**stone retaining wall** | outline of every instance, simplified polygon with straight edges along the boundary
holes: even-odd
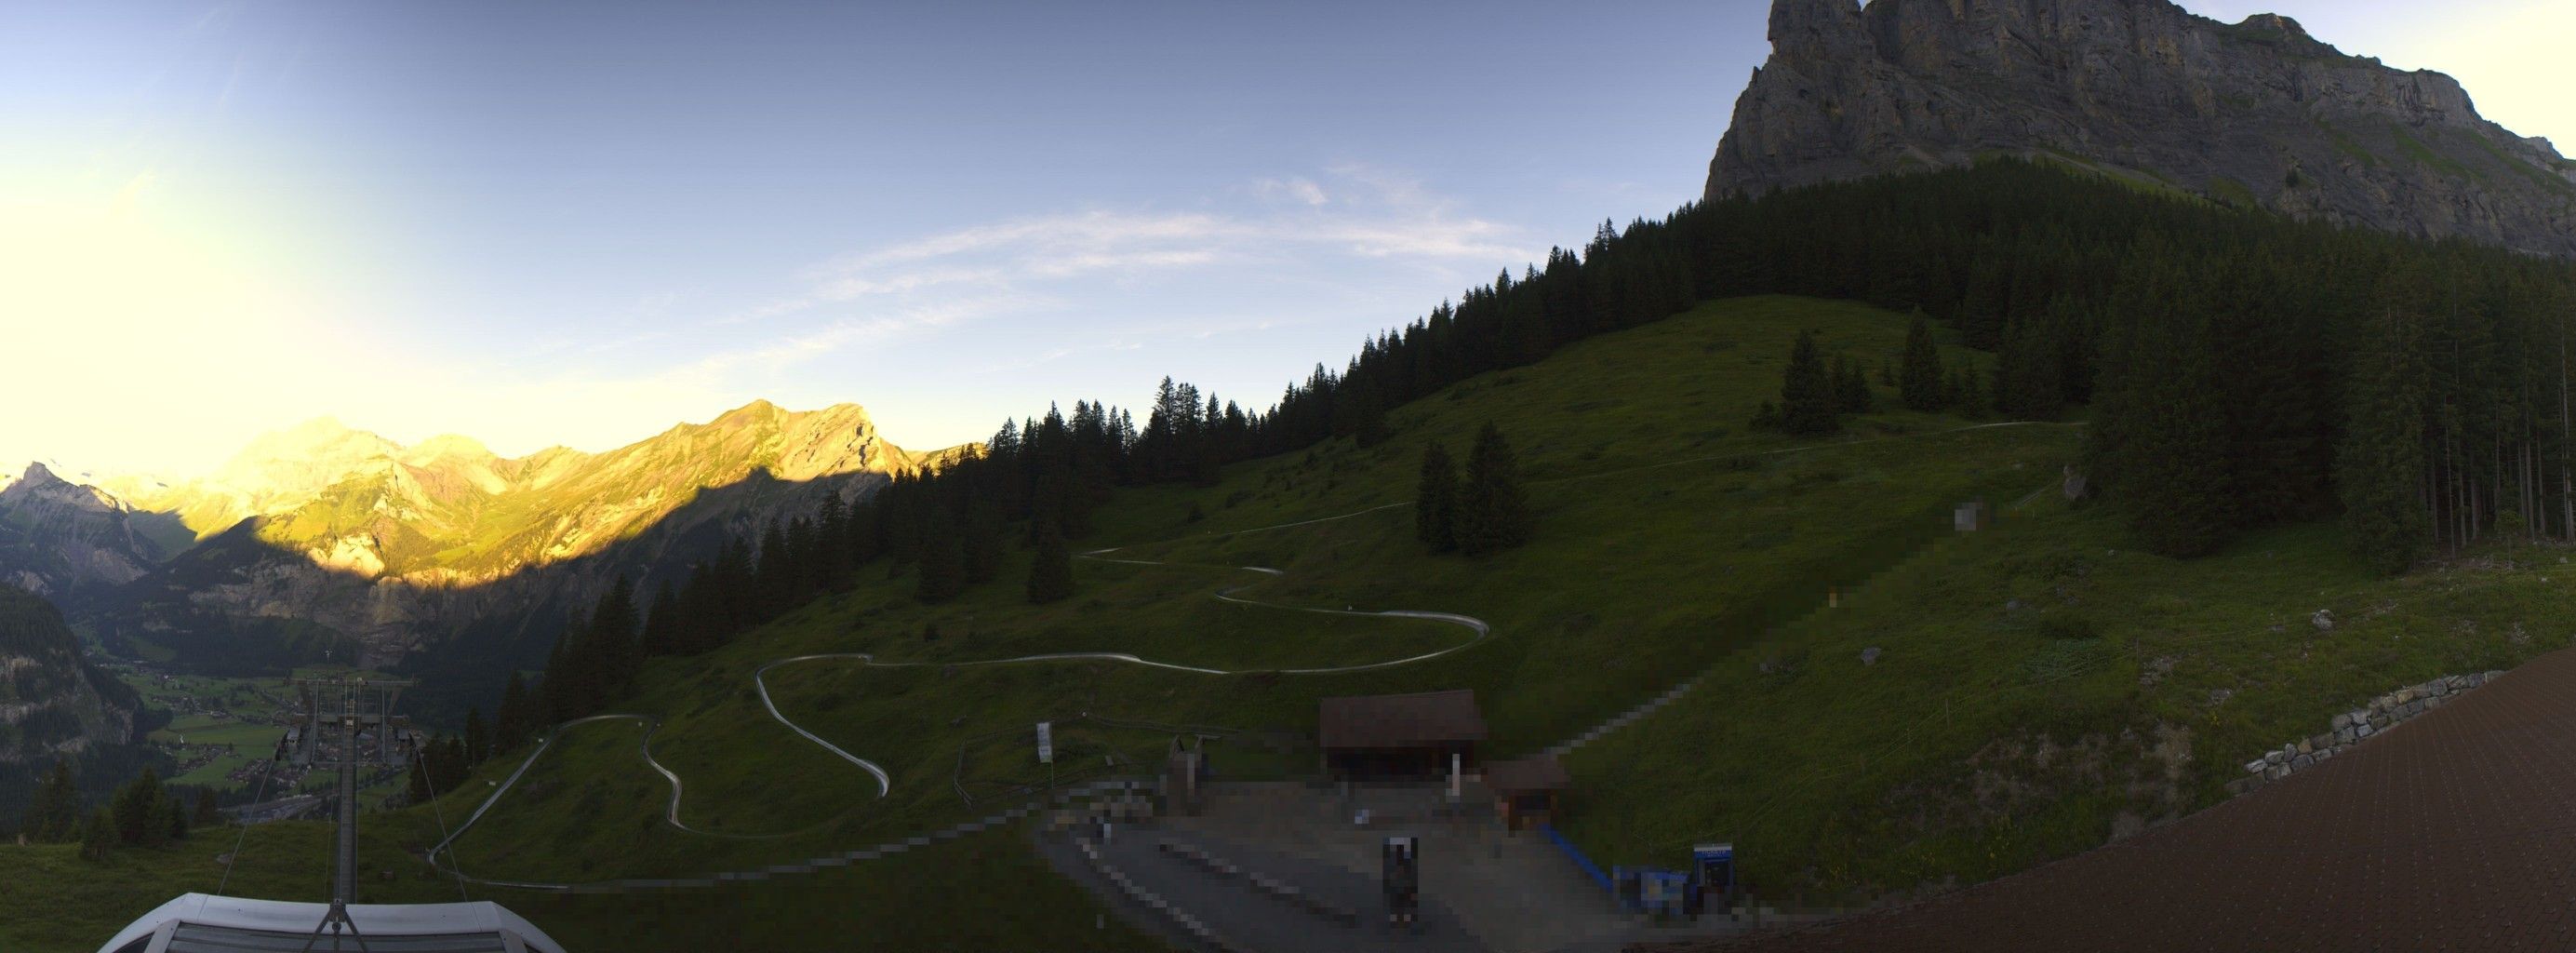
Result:
[[[2243,765],[2247,775],[2225,785],[2231,795],[2241,794],[2318,764],[2401,722],[2441,706],[2458,695],[2503,675],[2502,670],[2441,677],[2374,697],[2366,707],[2334,716],[2327,732],[2291,742]]]

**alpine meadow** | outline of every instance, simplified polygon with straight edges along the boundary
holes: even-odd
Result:
[[[1325,20],[1258,8],[278,7],[0,12],[21,176],[0,179],[6,325],[22,359],[0,482],[0,831],[0,949],[57,953],[246,950],[1978,950],[2563,949],[2576,723],[2576,165],[2538,132],[2576,116],[2528,89],[2574,21],[2544,5],[2303,4],[2226,23],[2167,0],[1712,0],[1583,9],[1351,8]],[[2322,33],[2383,41],[2399,63],[2488,48],[2459,78],[2338,49]],[[1570,91],[1552,62],[1603,64]]]

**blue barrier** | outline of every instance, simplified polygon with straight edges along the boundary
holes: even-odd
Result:
[[[1606,874],[1577,847],[1547,824],[1540,824],[1539,828],[1558,849],[1565,854],[1606,892],[1616,894],[1612,879]]]

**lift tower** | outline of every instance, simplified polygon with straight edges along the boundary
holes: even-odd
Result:
[[[329,911],[306,945],[309,951],[326,933],[332,938],[331,949],[338,950],[343,935],[367,949],[346,909],[355,900],[358,772],[362,766],[391,768],[406,765],[418,748],[407,718],[391,714],[403,690],[415,682],[350,674],[292,679],[303,705],[297,725],[286,739],[295,762],[309,767],[337,769],[337,833],[333,890]]]

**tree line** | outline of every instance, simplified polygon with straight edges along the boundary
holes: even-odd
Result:
[[[192,798],[163,783],[151,767],[118,789],[107,803],[84,812],[70,764],[57,759],[44,776],[20,823],[20,834],[32,843],[79,843],[81,857],[99,861],[121,846],[156,848],[187,838],[191,830],[223,823],[213,790],[197,787]]]
[[[2253,526],[2342,514],[2358,550],[2388,568],[2501,531],[2576,540],[2576,401],[2569,398],[2567,335],[2576,283],[2567,264],[2456,242],[2432,243],[2228,207],[2009,158],[1968,168],[1694,202],[1661,219],[1600,226],[1591,242],[1468,290],[1405,326],[1369,338],[1339,371],[1320,365],[1259,412],[1166,378],[1139,429],[1128,411],[1092,400],[1007,423],[978,451],[897,477],[867,500],[765,527],[757,543],[739,538],[641,607],[622,583],[561,640],[533,696],[547,719],[592,712],[627,689],[644,656],[705,652],[874,566],[933,604],[995,579],[1013,548],[1030,553],[1025,594],[1041,603],[1073,594],[1070,543],[1090,534],[1090,513],[1121,486],[1213,482],[1224,465],[1346,438],[1365,445],[1385,438],[1387,412],[1478,374],[1530,364],[1573,342],[1663,318],[1703,299],[1773,293],[1856,300],[1916,315],[1899,367],[1878,370],[1908,408],[2045,420],[2091,405],[2082,465],[2148,548],[2174,555],[2204,554]],[[1805,339],[1765,425],[1796,433],[1828,433],[1872,400],[1864,368],[1828,361]],[[1929,321],[1946,322],[1968,347],[1995,353],[1992,376],[1940,363]],[[1454,526],[1416,528],[1427,546],[1467,548]]]

